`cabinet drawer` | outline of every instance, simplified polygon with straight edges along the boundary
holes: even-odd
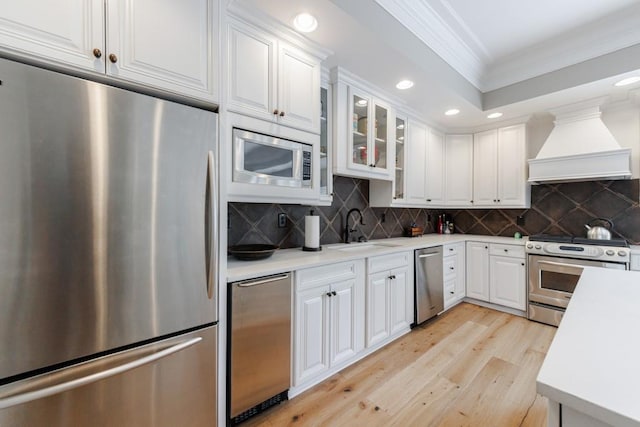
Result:
[[[524,259],[525,255],[524,246],[518,245],[494,244],[490,244],[490,256],[500,256],[516,258],[520,258]]]
[[[368,274],[375,273],[409,265],[409,260],[412,255],[413,257],[413,252],[405,252],[401,253],[369,257],[367,266],[368,270]]]
[[[445,280],[443,286],[443,296],[445,303],[450,302],[456,298],[455,292],[456,278],[452,278],[452,279]]]
[[[443,275],[445,278],[450,277],[455,277],[457,273],[458,267],[458,258],[456,255],[451,257],[447,257],[443,259]]]
[[[362,265],[363,260],[352,261],[327,265],[295,271],[297,291],[308,289],[317,285],[346,280],[357,277],[358,271],[358,265]]]
[[[459,242],[461,243],[451,244],[445,245],[443,248],[443,257],[453,256],[458,254],[459,252],[463,252],[464,250],[464,242]]]

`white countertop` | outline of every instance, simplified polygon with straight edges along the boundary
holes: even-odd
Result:
[[[585,268],[542,366],[537,379],[537,391],[542,395],[606,423],[616,426],[640,426],[640,272],[623,271],[600,268]]]
[[[227,282],[250,279],[261,276],[275,274],[316,266],[366,257],[387,254],[396,252],[436,246],[451,243],[470,241],[507,244],[525,245],[527,238],[517,239],[510,237],[502,237],[481,235],[459,234],[446,235],[442,234],[426,234],[422,236],[413,238],[405,237],[375,240],[364,243],[339,244],[325,245],[322,251],[316,252],[304,252],[299,248],[278,250],[269,258],[257,261],[242,261],[229,256],[227,266]],[[356,247],[362,244],[362,250],[337,251],[338,247]],[[369,244],[375,244],[377,243],[396,246],[365,246]]]

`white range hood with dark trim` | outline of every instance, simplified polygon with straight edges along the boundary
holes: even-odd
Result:
[[[631,168],[631,149],[622,148],[600,118],[601,114],[598,106],[575,110],[558,110],[554,112],[556,117],[555,126],[536,157],[529,160],[529,182],[536,183],[544,183],[597,180],[628,179],[632,177]]]

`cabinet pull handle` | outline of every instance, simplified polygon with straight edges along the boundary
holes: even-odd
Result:
[[[427,202],[431,202],[433,200],[431,199],[426,199]]]
[[[278,115],[279,114],[279,110],[277,109],[276,108],[273,112],[274,115]]]
[[[327,292],[326,295],[327,297],[331,297],[332,296],[331,292]]]
[[[112,53],[112,54],[109,55],[109,58],[110,62],[115,63],[119,60],[118,59],[116,55]]]
[[[282,110],[279,114],[280,117],[284,117],[285,116],[285,112],[283,111]]]
[[[336,291],[333,291],[331,292],[333,296],[336,296],[337,295]]]
[[[102,54],[101,50],[97,48],[93,49],[93,54],[95,58],[101,58]]]

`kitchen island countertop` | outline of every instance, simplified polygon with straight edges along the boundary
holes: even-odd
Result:
[[[640,273],[600,268],[585,268],[542,366],[537,379],[537,391],[552,400],[605,423],[615,426],[640,426],[640,343]]]

